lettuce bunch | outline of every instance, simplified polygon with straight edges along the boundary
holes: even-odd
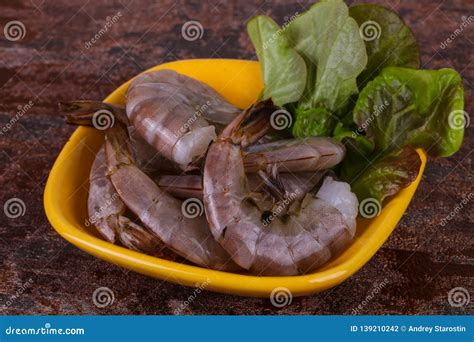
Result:
[[[419,49],[415,38],[409,28],[396,13],[382,6],[370,4],[361,4],[349,8],[342,0],[323,0],[281,27],[268,16],[256,16],[248,22],[247,29],[261,65],[264,87],[259,99],[272,99],[274,103],[287,109],[294,117],[291,133],[296,137],[331,136],[344,142],[348,151],[346,158],[336,171],[340,178],[350,183],[360,201],[373,197],[381,203],[411,183],[417,176],[421,162],[415,148],[423,148],[431,157],[448,157],[460,148],[463,138],[464,92],[461,77],[453,69],[421,70]]]

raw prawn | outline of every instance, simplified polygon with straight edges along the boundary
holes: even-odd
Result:
[[[105,148],[106,152],[109,178],[125,204],[141,221],[151,231],[172,250],[198,265],[219,270],[230,270],[234,271],[240,268],[232,260],[228,254],[213,238],[209,230],[205,216],[190,217],[182,208],[182,202],[161,190],[151,179],[134,164],[126,128],[123,124],[117,122],[114,126],[105,130],[106,136]]]
[[[126,94],[126,116],[119,112],[116,118],[124,124],[130,123],[141,137],[158,151],[162,156],[176,163],[184,170],[194,168],[191,164],[200,160],[205,153],[211,141],[215,139],[219,130],[233,119],[240,111],[210,87],[201,82],[171,70],[161,70],[139,75],[131,83]],[[71,112],[83,112],[89,115],[99,109],[104,109],[114,112],[117,107],[94,101],[77,101],[70,103],[62,103],[63,110]],[[266,106],[273,112],[278,109],[269,101],[259,103],[259,108]],[[83,125],[90,123],[90,118],[86,115]]]
[[[330,177],[325,178],[317,194],[307,193],[298,208],[286,208],[284,200],[277,201],[269,212],[266,203],[260,203],[251,193],[245,173],[242,149],[258,139],[265,130],[249,131],[246,124],[252,112],[240,113],[233,121],[211,145],[206,156],[203,180],[203,198],[207,217],[214,237],[241,267],[259,275],[294,275],[307,273],[319,267],[344,248],[351,241],[355,234],[358,203],[348,184],[337,181]],[[286,199],[289,195],[283,190]]]
[[[247,174],[271,168],[274,164],[280,172],[290,172],[313,171],[328,169],[340,163],[345,155],[345,146],[335,139],[323,137],[313,137],[309,138],[299,138],[280,140],[252,145],[246,148],[244,155],[244,164]],[[164,161],[157,151],[137,135],[134,126],[129,126],[128,128],[137,165],[148,174],[156,170],[177,172],[179,168],[172,163]],[[61,109],[66,115],[67,121],[72,124],[93,125],[94,110],[99,110],[107,106],[108,110],[121,121],[126,116],[123,108],[98,102],[94,104],[93,102],[86,102],[74,102],[63,105]],[[252,109],[254,111],[273,107],[260,104]]]
[[[157,255],[164,247],[160,240],[148,231],[139,225],[133,222],[124,215],[126,208],[112,184],[106,175],[107,168],[104,148],[101,148],[97,154],[91,169],[90,176],[90,183],[88,199],[88,224],[94,225],[103,238],[107,241],[113,243],[117,240],[127,248],[153,255]]]
[[[211,141],[216,138],[216,127],[208,123],[227,124],[241,111],[230,104],[221,96],[210,87],[201,82],[171,70],[162,70],[139,75],[132,82],[126,93],[126,112],[131,123],[148,143],[156,148],[162,155],[178,164],[185,170],[190,163],[202,157]]]

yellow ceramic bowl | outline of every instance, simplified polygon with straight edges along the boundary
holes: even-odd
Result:
[[[74,133],[61,152],[51,171],[45,190],[44,201],[47,216],[52,225],[60,235],[79,248],[95,256],[107,261],[149,276],[189,286],[205,286],[209,290],[248,296],[269,296],[276,287],[285,287],[295,296],[306,295],[330,288],[342,282],[362,267],[377,251],[395,228],[412,198],[421,178],[427,157],[423,151],[418,151],[422,161],[421,170],[415,182],[401,192],[387,203],[380,215],[370,220],[358,219],[357,235],[351,245],[340,255],[315,273],[301,276],[281,277],[262,277],[216,271],[156,258],[117,246],[100,239],[84,225],[87,216],[86,205],[89,172],[95,155],[103,141],[102,133],[92,128],[80,127]],[[171,69],[204,82],[216,90],[233,104],[241,108],[246,108],[255,101],[262,87],[262,82],[258,63],[252,61],[212,59],[186,60],[163,64],[149,70]],[[129,84],[128,81],[104,100],[108,103],[124,104],[124,95]]]

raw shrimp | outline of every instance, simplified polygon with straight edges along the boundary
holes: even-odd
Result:
[[[131,123],[148,143],[156,148],[162,155],[178,164],[185,170],[190,163],[201,158],[212,140],[216,138],[216,128],[208,123],[227,124],[241,111],[230,104],[221,96],[210,87],[201,82],[171,70],[162,70],[139,75],[132,82],[126,94],[126,112]]]
[[[195,109],[198,109],[205,104],[209,107],[204,109],[202,115],[205,119],[224,126],[230,123],[240,111],[240,110],[229,103],[213,89],[204,83],[192,78],[168,69],[141,74],[134,78],[127,92],[127,111],[133,112],[136,105],[143,101],[151,98],[168,99],[171,97],[177,101],[185,103]]]
[[[340,163],[343,159],[345,155],[345,148],[343,144],[334,139],[325,137],[310,137],[312,138],[278,140],[278,141],[261,144],[250,145],[245,151],[244,158],[244,166],[247,173],[259,170],[266,170],[274,164],[279,172],[287,172],[314,171],[328,169]]]
[[[293,275],[302,274],[315,270],[344,248],[352,239],[355,233],[358,202],[347,183],[336,181],[331,177],[326,177],[317,194],[307,193],[298,208],[287,208],[285,199],[290,196],[283,190],[285,198],[274,204],[270,212],[266,203],[260,203],[250,191],[245,173],[241,149],[255,141],[264,130],[254,132],[247,130],[246,123],[251,112],[241,112],[210,147],[205,160],[203,183],[203,197],[207,216],[213,236],[227,251],[239,266],[259,275]],[[275,183],[276,188],[282,187]]]
[[[151,179],[134,164],[126,129],[122,123],[116,123],[113,127],[106,129],[106,151],[109,177],[120,197],[127,206],[141,221],[147,227],[171,249],[190,261],[202,266],[219,270],[230,270],[234,271],[240,268],[232,260],[228,254],[213,238],[209,230],[205,215],[194,217],[186,215],[186,211],[182,209],[182,202],[161,190]]]
[[[139,75],[131,83],[126,94],[126,114],[131,124],[142,138],[156,149],[166,158],[177,163],[183,169],[187,169],[191,162],[199,160],[204,154],[210,142],[216,138],[216,126],[221,127],[227,124],[241,111],[229,103],[220,95],[210,87],[199,81],[171,70],[161,70]],[[64,108],[77,112],[80,110],[92,112],[102,109],[111,111],[111,107],[94,101],[76,101],[71,103],[63,104]],[[120,112],[116,118],[125,124],[128,120]]]
[[[109,242],[114,243],[118,240],[123,245],[128,248],[149,254],[156,255],[162,250],[164,246],[159,239],[138,224],[134,223],[124,215],[126,209],[124,204],[110,181],[106,176],[107,168],[104,148],[102,147],[97,154],[91,169],[90,176],[90,183],[88,199],[88,214],[89,218],[88,223],[94,225],[103,238]]]
[[[249,147],[244,156],[244,162],[247,172],[255,172],[259,170],[265,170],[275,164],[281,172],[313,171],[326,169],[338,164],[343,158],[345,154],[345,147],[336,140],[329,138],[313,137],[301,139],[296,138],[263,143]],[[106,110],[124,124],[128,124],[124,109],[120,107],[96,101],[77,101],[61,104],[61,111],[65,114],[68,123],[92,126],[101,129],[94,116],[102,110]],[[149,174],[156,170],[165,171],[173,171],[177,173],[179,169],[178,165],[164,159],[160,154],[163,150],[157,151],[137,134],[137,129],[133,126],[127,126],[132,142],[132,146],[137,165],[144,171]],[[252,111],[269,112],[276,109],[270,101],[264,101],[248,109]]]
[[[311,137],[309,138],[297,138],[280,140],[252,145],[246,148],[244,155],[244,165],[247,173],[267,169],[275,165],[280,172],[290,172],[313,171],[328,169],[340,163],[345,155],[345,146],[335,139],[324,137]],[[140,169],[149,174],[156,170],[168,173],[172,171],[176,174],[179,170],[178,166],[165,159],[150,145],[139,136],[133,126],[129,126],[128,130],[131,138],[134,157]],[[118,118],[125,118],[125,113],[123,108],[98,102],[94,105],[91,101],[65,103],[61,108],[69,123],[84,125],[93,125],[94,110],[105,108]]]

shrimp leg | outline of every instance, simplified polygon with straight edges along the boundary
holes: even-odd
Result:
[[[253,113],[247,112],[236,117],[224,130],[217,140],[210,145],[205,161],[203,183],[203,196],[206,213],[213,236],[228,252],[239,266],[259,275],[293,275],[302,274],[315,270],[344,248],[351,240],[355,233],[355,221],[358,205],[356,196],[350,191],[350,186],[346,183],[336,181],[329,177],[325,178],[323,184],[316,194],[309,193],[304,197],[299,210],[277,210],[287,204],[282,200],[269,212],[252,196],[245,172],[242,150],[254,141],[253,133],[246,130],[245,124]]]
[[[224,249],[215,241],[210,233],[205,216],[199,216],[194,218],[184,215],[182,208],[182,202],[161,190],[152,180],[135,165],[131,152],[130,143],[125,126],[117,122],[113,127],[106,130],[106,141],[105,146],[107,159],[109,178],[123,201],[132,212],[140,219],[142,223],[164,242],[167,246],[190,261],[202,266],[219,270],[234,270],[239,269]]]

